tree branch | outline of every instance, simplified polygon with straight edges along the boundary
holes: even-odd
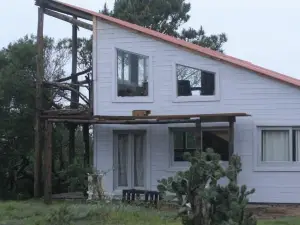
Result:
[[[79,76],[89,72],[92,71],[92,68],[89,68],[85,70],[77,73],[75,74],[71,74],[70,76],[56,80],[55,82],[62,82],[72,79],[72,77],[77,76]]]
[[[44,81],[43,83],[47,85],[56,87],[62,89],[72,91],[78,93],[79,96],[85,103],[89,105],[89,99],[85,96],[79,91],[78,91],[75,89],[69,86],[74,84],[67,84],[65,83],[63,84],[55,82]],[[61,94],[60,96],[62,97]]]
[[[89,108],[87,106],[80,103],[78,103],[74,101],[70,100],[72,99],[66,96],[61,93],[58,92],[58,96],[59,95],[63,98],[64,98],[72,103],[72,102],[80,105],[85,108]]]

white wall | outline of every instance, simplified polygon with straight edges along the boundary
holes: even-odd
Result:
[[[155,115],[172,114],[191,114],[237,112],[243,112],[253,115],[249,118],[238,118],[235,127],[235,151],[242,157],[243,171],[239,179],[240,184],[246,184],[251,188],[256,188],[256,193],[251,197],[251,201],[258,202],[300,202],[300,183],[299,179],[300,172],[268,172],[256,171],[257,133],[256,125],[293,126],[300,126],[300,91],[296,88],[242,69],[238,68],[209,59],[169,44],[102,22],[98,20],[94,34],[97,39],[94,55],[96,58],[94,66],[95,82],[95,115],[130,115],[133,109],[149,109]],[[142,50],[143,54],[152,56],[152,75],[154,79],[154,103],[112,103],[112,95],[113,65],[113,50],[116,46],[138,52]],[[201,66],[210,66],[219,70],[220,82],[220,101],[179,103],[172,102],[172,86],[171,81],[173,76],[172,67],[173,63],[183,61]],[[173,175],[178,168],[170,167],[169,143],[168,138],[168,125],[153,125],[151,126],[141,126],[147,129],[150,146],[149,159],[150,176],[148,188],[155,189],[157,179]],[[112,169],[113,140],[112,131],[115,126],[99,125],[95,127],[95,163],[98,169]],[[105,187],[108,191],[112,191],[112,172],[105,179]]]

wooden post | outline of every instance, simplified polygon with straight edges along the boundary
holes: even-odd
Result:
[[[72,25],[72,75],[75,75],[77,72],[77,36],[78,38],[77,31],[78,27],[76,25]],[[79,98],[79,97],[78,93],[74,92],[72,92],[71,98],[73,102],[71,102],[71,106],[73,106],[73,108],[78,108]],[[71,80],[72,85],[73,84],[77,84],[78,82],[78,78],[77,76],[73,76]],[[73,88],[79,91],[79,86],[74,85]],[[78,18],[74,17],[72,18],[76,19]]]
[[[90,147],[89,138],[90,140],[89,135],[89,124],[83,124],[83,138],[85,145],[84,159],[84,163],[85,167],[88,167],[90,164]]]
[[[202,135],[201,119],[200,119],[196,121],[196,148],[197,150],[202,152],[203,151],[202,138],[203,140]]]
[[[40,7],[38,9],[38,17],[37,40],[37,55],[36,62],[37,66],[36,81],[36,100],[35,123],[35,153],[34,176],[34,197],[36,198],[40,197],[41,193],[40,194],[41,187],[40,183],[41,179],[41,158],[42,154],[41,147],[41,126],[40,115],[42,108],[42,84],[44,76],[44,67],[43,50],[44,42],[43,37],[44,15],[44,9]]]
[[[72,27],[72,75],[76,74],[77,70],[77,31],[78,27],[74,24]],[[69,163],[72,164],[74,163],[75,155],[75,135],[76,125],[74,124],[70,124],[69,127]],[[78,108],[79,100],[79,94],[73,91],[71,93],[71,98],[70,109],[74,109]],[[78,80],[78,76],[72,76],[71,83],[73,84],[77,84]],[[75,85],[71,87],[75,89],[75,90],[79,91],[79,85]],[[76,19],[78,18],[74,17],[72,18]]]
[[[229,121],[229,157],[231,157],[234,153],[234,128],[235,118],[233,117],[234,118],[230,118]]]
[[[89,73],[86,77],[87,82],[88,80],[89,90],[89,111],[90,109],[89,113],[92,114],[93,114],[93,72],[91,72],[89,76]]]
[[[52,123],[46,120],[45,123],[45,139],[46,137],[45,144],[45,150],[44,169],[45,173],[44,188],[44,202],[47,204],[51,204],[52,200]]]

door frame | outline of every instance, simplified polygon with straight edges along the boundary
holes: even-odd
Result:
[[[129,189],[133,188],[140,189],[149,189],[151,186],[151,164],[150,143],[150,132],[146,129],[117,129],[113,131],[113,180],[112,178],[113,184],[113,191],[116,192],[120,192],[124,189]],[[128,182],[129,182],[127,187],[117,186],[117,175],[115,166],[117,165],[117,161],[118,159],[117,154],[118,148],[117,150],[118,145],[117,140],[117,135],[121,134],[125,134],[129,135],[129,148],[133,147],[133,135],[138,133],[139,134],[143,133],[145,138],[144,149],[144,187],[135,187],[133,186],[133,182],[134,182],[132,178],[133,174],[133,170],[134,170],[132,161],[133,159],[133,150],[129,150],[128,165],[131,165],[132,168],[130,169],[131,173],[127,176],[130,178]]]

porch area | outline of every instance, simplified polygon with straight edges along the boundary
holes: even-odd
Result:
[[[229,113],[207,114],[173,115],[147,115],[147,113],[143,115],[121,116],[113,116],[101,115],[82,117],[74,119],[72,116],[62,115],[55,117],[47,118],[45,123],[46,133],[46,158],[44,167],[46,180],[44,188],[45,192],[45,201],[49,203],[52,199],[51,185],[52,151],[51,141],[52,137],[52,128],[55,123],[81,124],[98,125],[111,125],[119,128],[124,131],[124,127],[129,126],[133,128],[142,125],[149,127],[161,124],[169,125],[171,124],[175,126],[189,124],[193,127],[193,131],[195,135],[195,148],[199,150],[203,149],[204,145],[203,140],[203,123],[227,123],[228,137],[228,147],[229,155],[232,155],[234,151],[234,126],[237,117],[246,117],[251,115],[244,113]],[[149,172],[150,167],[145,168],[149,154],[141,154],[135,149],[140,149],[145,140],[143,134],[139,132],[132,132],[123,136],[124,132],[121,132],[116,129],[117,136],[112,138],[114,143],[117,139],[117,145],[111,143],[112,148],[111,157],[117,154],[118,158],[113,158],[114,164],[118,163],[118,169],[113,171],[111,178],[107,181],[112,183],[111,186],[118,186],[121,194],[123,189],[132,189],[132,188],[148,190],[149,185],[143,185],[148,182],[149,177],[142,175]],[[181,153],[177,154],[174,153],[174,159],[180,157]],[[118,159],[125,159],[125,163],[123,163]],[[104,161],[110,161],[110,159],[101,159]],[[119,141],[121,148],[118,148],[119,144]],[[97,137],[93,141],[97,141]],[[98,150],[94,148],[94,152]],[[116,148],[112,146],[117,146],[117,150]]]

